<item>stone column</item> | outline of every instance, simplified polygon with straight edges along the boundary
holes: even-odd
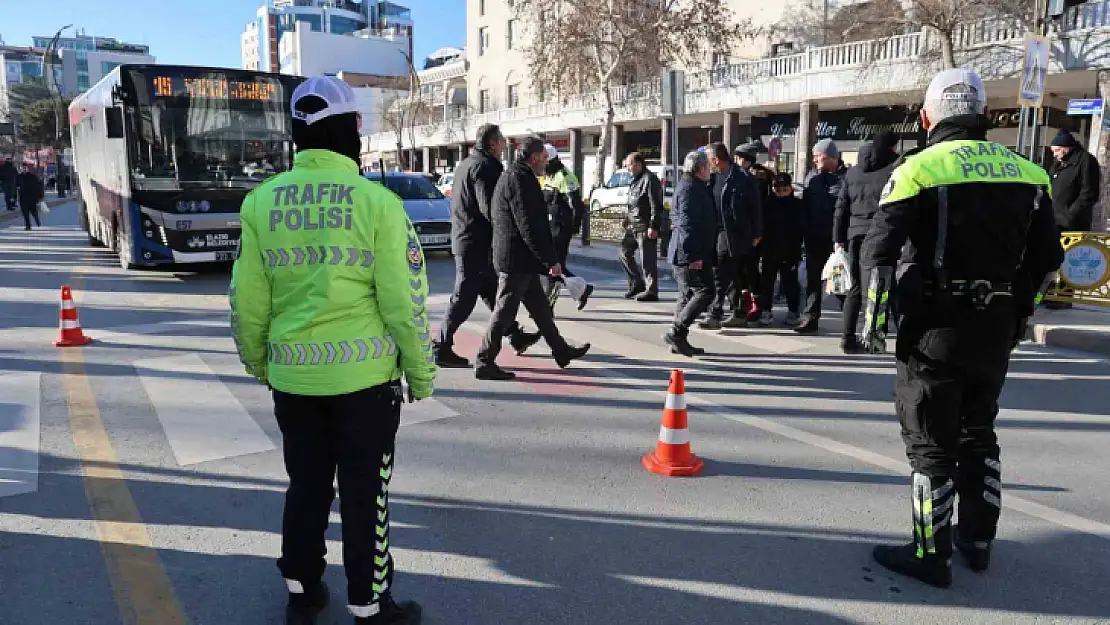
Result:
[[[430,173],[433,171],[432,152],[432,148],[428,147],[422,148],[423,171],[426,173]]]
[[[722,123],[723,127],[723,135],[722,142],[729,148],[730,152],[738,146],[745,138],[741,136],[741,132],[739,120],[739,112],[724,111]]]
[[[581,129],[570,129],[569,145],[570,161],[570,168],[580,182],[584,179],[582,145],[583,137]]]
[[[626,155],[624,143],[624,127],[620,124],[614,124],[612,135],[610,139],[610,157],[612,160],[613,170],[621,168],[621,161]]]
[[[804,181],[806,173],[812,168],[812,159],[811,155],[812,149],[816,142],[816,128],[818,121],[818,106],[816,102],[804,101],[800,107],[800,117],[795,141],[794,170],[793,176],[795,180]]]
[[[671,162],[672,158],[671,151],[673,148],[671,144],[673,129],[673,118],[669,117],[662,117],[660,125],[660,148],[661,164],[666,165],[676,164]],[[677,156],[681,160],[683,155]]]
[[[1110,204],[1110,71],[1098,71],[1099,95],[1104,102],[1101,114],[1092,116],[1088,147],[1088,151],[1095,156],[1101,166],[1101,187],[1099,203],[1095,206],[1091,229],[1096,232],[1107,232],[1107,221],[1110,215],[1107,209]]]
[[[459,154],[459,161],[465,159],[469,154],[469,146],[465,143],[460,143],[457,147]]]

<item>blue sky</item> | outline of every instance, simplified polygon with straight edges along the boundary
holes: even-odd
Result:
[[[0,35],[7,45],[30,45],[32,36],[52,36],[57,29],[71,23],[91,34],[114,37],[127,42],[148,44],[159,63],[238,67],[241,63],[239,36],[246,24],[252,19],[262,0],[0,0]],[[442,46],[462,46],[465,33],[465,0],[398,0],[412,9],[415,26],[415,55],[418,60]]]

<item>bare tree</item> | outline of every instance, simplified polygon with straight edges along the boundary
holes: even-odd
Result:
[[[383,128],[394,133],[395,137],[398,162],[403,169],[408,169],[413,164],[408,162],[404,152],[404,143],[407,138],[409,146],[415,149],[417,143],[416,128],[430,121],[430,107],[426,99],[421,97],[421,81],[412,59],[406,52],[400,51],[408,66],[408,91],[394,90],[384,95],[379,113]]]
[[[612,89],[637,77],[656,77],[662,68],[680,63],[701,67],[707,64],[709,52],[726,50],[754,31],[749,21],[739,23],[724,2],[699,0],[514,0],[513,10],[523,23],[536,25],[525,51],[534,90],[544,94],[572,94],[600,88],[605,111],[593,183],[600,187],[616,113]]]
[[[921,50],[922,56],[937,61],[942,68],[952,68],[960,64],[997,56],[1001,47],[1011,50],[1016,49],[1012,39],[1001,42],[984,41],[974,50],[960,49],[961,36],[973,26],[990,19],[1000,26],[1008,24],[1018,30],[1032,30],[1034,26],[1034,3],[1027,0],[866,0],[862,2],[826,0],[796,0],[785,12],[786,17],[772,29],[775,37],[808,46],[843,43],[867,40],[881,40],[918,31],[927,32],[936,47]]]

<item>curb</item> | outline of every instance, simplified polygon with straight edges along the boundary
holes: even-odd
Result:
[[[1043,324],[1033,324],[1027,332],[1026,339],[1040,345],[1110,356],[1110,328],[1103,330],[1086,327],[1073,327]]]

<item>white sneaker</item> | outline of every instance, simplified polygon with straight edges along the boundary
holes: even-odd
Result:
[[[793,312],[789,312],[786,317],[784,322],[786,326],[791,327],[795,327],[801,324],[800,314]]]
[[[772,325],[774,322],[774,317],[771,311],[765,311],[761,313],[759,321],[760,326],[764,326],[764,327]]]

